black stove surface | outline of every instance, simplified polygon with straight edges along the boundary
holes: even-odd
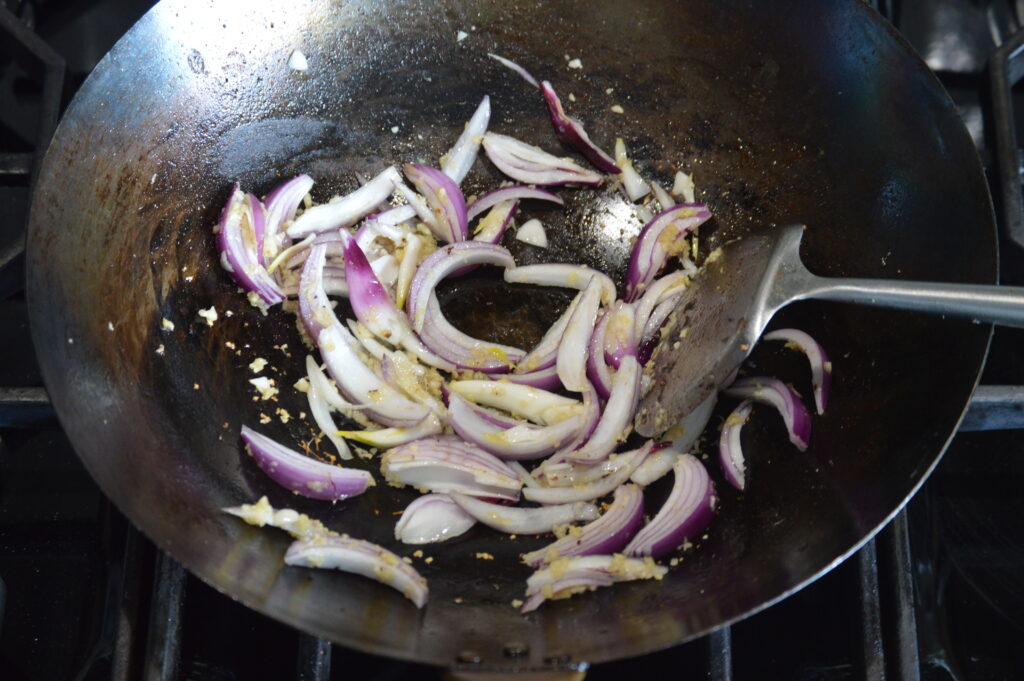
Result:
[[[185,573],[133,530],[93,483],[47,409],[29,336],[19,252],[30,193],[29,167],[46,119],[36,110],[47,100],[38,65],[1,32],[0,36],[0,176],[0,681],[71,679],[179,679],[191,681],[246,679],[403,679],[440,677],[437,670],[327,645],[237,604]],[[908,679],[994,681],[1024,678],[1024,466],[1024,436],[1016,430],[959,433],[932,478],[894,523],[853,558],[784,602],[709,637],[659,653],[589,669],[587,679],[612,679],[670,671],[680,678],[829,680],[834,679]],[[992,129],[987,64],[991,54],[1021,28],[1017,5],[1007,0],[892,0],[881,7],[939,75],[960,108],[995,187],[998,150]],[[59,97],[61,110],[98,60],[152,3],[130,0],[0,1],[3,19],[32,29],[68,66]],[[983,383],[1024,386],[1024,331],[997,329]],[[1024,285],[1024,249],[1003,239],[1002,283]],[[1014,122],[1024,140],[1024,101]]]

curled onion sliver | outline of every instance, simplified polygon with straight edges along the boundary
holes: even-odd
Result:
[[[246,291],[254,292],[268,305],[273,305],[284,300],[284,295],[279,286],[260,263],[257,254],[258,241],[257,228],[257,220],[262,221],[262,207],[255,198],[245,194],[236,183],[232,189],[231,194],[221,214],[218,226],[217,237],[222,265],[236,283]],[[254,213],[254,205],[258,209]]]
[[[587,377],[601,398],[607,400],[611,391],[611,375],[604,356],[604,344],[607,327],[610,320],[610,313],[607,311],[602,314],[597,323],[588,346],[587,355]]]
[[[611,305],[616,296],[615,284],[608,275],[587,266],[557,263],[542,264],[519,266],[506,269],[503,275],[506,282],[570,288],[578,290],[584,290],[592,279],[596,279],[601,293],[601,304]]]
[[[514,62],[506,58],[492,53],[488,53],[488,56],[510,69],[519,75],[528,83],[535,87],[540,87],[536,80],[525,68]]]
[[[811,421],[807,410],[793,389],[778,379],[763,377],[750,377],[736,380],[724,391],[727,395],[743,399],[749,399],[773,406],[778,410],[784,421],[791,441],[801,452],[808,448],[811,431]]]
[[[591,141],[582,124],[577,120],[567,115],[564,110],[560,100],[549,82],[544,80],[540,86],[556,135],[560,141],[578,151],[597,168],[606,173],[617,174],[621,171],[612,158]]]
[[[517,475],[496,457],[451,435],[441,435],[422,439],[387,450],[381,460],[381,472],[391,484],[405,484],[440,493],[459,493],[517,501],[522,484]]]
[[[625,286],[625,299],[630,302],[636,300],[648,285],[665,265],[669,257],[688,251],[689,245],[685,238],[690,231],[707,221],[712,216],[705,204],[680,204],[662,212],[647,223],[638,236],[632,250],[627,270]]]
[[[705,468],[697,458],[689,454],[683,454],[676,462],[673,468],[675,478],[672,490],[661,508],[652,520],[641,529],[624,550],[626,555],[659,557],[674,550],[688,541],[696,540],[711,521],[717,501],[714,486]]]
[[[583,393],[589,386],[586,375],[587,349],[593,332],[600,303],[601,290],[599,280],[593,276],[589,283],[580,295],[580,301],[566,327],[559,346],[556,358],[556,365],[559,378],[567,390]]]
[[[477,157],[480,145],[480,139],[487,129],[491,112],[490,100],[489,96],[485,95],[454,145],[445,157],[442,166],[442,170],[457,186],[465,178]]]
[[[719,443],[719,460],[723,474],[728,482],[741,491],[745,489],[745,463],[741,443],[741,433],[742,427],[749,418],[752,408],[752,401],[744,400],[727,418],[721,431]]]
[[[440,170],[422,164],[407,164],[404,168],[405,175],[423,196],[436,219],[434,223],[440,228],[435,234],[438,238],[449,243],[467,240],[467,211],[464,197],[458,185],[453,180]]]
[[[330,403],[322,388],[323,383],[328,381],[311,355],[306,357],[307,377],[313,377],[319,374],[316,380],[312,378],[307,378],[309,385],[307,396],[311,414],[315,422],[322,432],[335,447],[341,459],[352,459],[352,454],[345,440],[337,435],[337,428],[330,414]],[[318,379],[322,376],[322,381]]]
[[[546,456],[571,440],[581,428],[583,419],[581,414],[547,426],[536,426],[526,423],[520,423],[507,427],[495,424],[479,413],[470,402],[456,393],[452,393],[449,398],[448,411],[450,425],[459,436],[502,459],[529,460]]]
[[[294,217],[298,207],[314,185],[314,181],[309,175],[301,174],[283,183],[266,195],[264,202],[266,209],[266,221],[264,243],[261,256],[268,261],[275,257],[283,244],[283,229]]]
[[[569,597],[581,591],[590,590],[620,582],[644,579],[662,579],[669,569],[656,565],[653,561],[635,558],[627,558],[620,554],[610,555],[589,555],[562,558],[536,572],[528,578],[526,596],[521,612],[526,613],[536,609],[544,601]]]
[[[407,312],[414,330],[418,332],[423,329],[430,299],[437,284],[452,272],[469,265],[489,264],[505,267],[514,267],[514,260],[507,250],[497,245],[471,241],[464,241],[447,245],[434,252],[421,263],[411,283],[409,298],[407,302]]]
[[[523,183],[549,186],[568,184],[599,186],[603,181],[603,176],[580,166],[569,159],[557,157],[537,147],[525,143],[509,136],[489,132],[484,135],[482,144],[488,157],[501,172],[515,180]]]
[[[505,381],[471,380],[457,380],[449,383],[448,389],[473,402],[506,411],[516,416],[544,425],[552,425],[583,412],[583,405],[577,400],[526,385],[516,384]]]
[[[259,467],[275,482],[297,494],[311,498],[332,501],[345,499],[362,493],[374,482],[368,472],[358,469],[343,468],[309,458],[243,425],[241,431],[241,437]]]
[[[815,339],[805,332],[797,329],[778,329],[763,335],[762,339],[771,341],[778,340],[786,342],[787,347],[792,346],[801,351],[806,355],[811,367],[813,389],[817,413],[823,414],[827,405],[832,371],[832,364],[823,348]]]
[[[597,509],[593,504],[581,502],[559,505],[525,508],[494,504],[453,492],[451,497],[463,510],[479,522],[499,531],[511,534],[540,534],[551,532],[554,527],[580,521],[594,520],[598,515]]]
[[[546,190],[526,185],[514,185],[503,187],[480,195],[474,202],[468,205],[467,216],[470,221],[488,209],[500,203],[510,200],[536,199],[564,205],[564,201],[557,195]]]
[[[609,455],[625,436],[634,416],[639,398],[640,378],[642,370],[635,356],[625,356],[619,369],[612,378],[610,395],[600,419],[590,438],[582,448],[567,455],[570,460],[583,463],[600,461]]]
[[[627,481],[634,470],[652,450],[652,443],[648,442],[641,448],[619,455],[619,458],[625,459],[617,470],[606,476],[571,487],[527,488],[523,489],[523,496],[528,500],[544,504],[558,504],[592,500],[612,493],[615,488]]]
[[[643,521],[643,493],[636,484],[623,484],[616,489],[613,501],[607,511],[598,519],[584,526],[580,532],[568,534],[545,547],[523,555],[523,562],[535,568],[563,557],[596,554],[610,554],[620,551],[638,531]]]
[[[396,185],[402,181],[395,168],[389,167],[358,189],[339,199],[309,208],[292,221],[291,225],[287,230],[287,235],[293,239],[303,238],[309,234],[350,226],[372,211],[395,191]]]
[[[395,554],[380,546],[364,540],[355,539],[347,536],[329,535],[297,540],[287,549],[284,558],[285,565],[338,570],[367,577],[399,591],[419,608],[424,606],[428,597],[427,581],[412,567]]]

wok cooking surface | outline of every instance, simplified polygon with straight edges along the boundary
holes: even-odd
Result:
[[[194,314],[198,305],[202,302],[202,306],[207,306],[207,302],[185,298],[182,300],[176,300],[167,306],[179,312],[180,316],[174,318],[180,318],[185,315]],[[175,377],[167,377],[171,381],[176,381],[175,385],[178,386],[174,389],[180,390],[183,393],[187,394],[187,390],[191,390],[191,379],[196,378],[201,378],[202,371],[197,370],[195,374]],[[215,291],[217,286],[222,279],[217,271],[210,272],[209,281],[204,281],[200,273],[200,278],[201,290],[213,289]],[[197,406],[192,403],[186,403],[182,402],[180,406],[184,409],[188,409],[188,413],[178,416],[185,423],[196,414],[201,412],[202,408]],[[211,348],[217,346],[219,342],[224,338],[211,339],[204,341],[200,338],[199,340],[188,340],[187,335],[185,342],[198,343],[205,343]],[[465,111],[453,115],[450,122],[453,129],[460,125],[462,120],[465,116]],[[722,531],[722,518],[719,518],[713,526],[712,533],[714,534],[718,531]],[[773,433],[769,432],[763,441],[769,443],[773,440],[778,441],[777,432]],[[515,81],[508,79],[504,85],[498,86],[507,89],[515,89],[516,85]],[[239,468],[244,470],[245,466],[244,462],[237,458],[236,464]],[[196,224],[195,227],[196,230],[207,228],[207,224]],[[535,67],[525,58],[520,57],[527,67]],[[442,139],[438,139],[437,144],[440,149],[446,142]],[[251,484],[259,484],[258,477],[253,480],[247,482]],[[818,310],[815,310],[807,314],[807,316],[816,316]],[[287,338],[280,339],[275,337],[276,344],[281,344],[281,340],[287,340]],[[190,323],[190,318],[184,318],[184,322],[186,326]],[[466,96],[465,100],[471,105],[471,97]],[[557,87],[559,81],[553,76],[548,75],[555,81]],[[782,361],[777,359],[767,358],[766,361]],[[580,97],[582,90],[578,90],[574,92]],[[519,55],[513,52],[509,54],[514,58]],[[804,321],[803,315],[797,317],[799,321]],[[709,187],[707,195],[712,196],[712,191]],[[286,359],[280,360],[283,365],[286,363]],[[722,152],[723,156],[728,156],[727,152]],[[396,154],[397,158],[403,158],[400,154]],[[185,228],[189,227],[190,223],[186,223]],[[713,205],[718,213],[719,208]],[[653,157],[655,158],[659,155],[654,153]],[[864,343],[869,345],[870,339]],[[202,336],[198,332],[195,336]],[[710,182],[708,186],[714,186]],[[246,310],[240,310],[240,314]],[[249,170],[260,170],[258,168]],[[728,227],[736,225],[725,225]],[[783,368],[785,365],[778,365]],[[538,73],[544,75],[542,71]],[[698,186],[700,183],[698,176]],[[727,213],[727,209],[722,213]],[[264,188],[264,185],[258,188]],[[707,188],[702,185],[701,188]],[[849,322],[852,324],[855,320]],[[436,553],[440,553],[439,549]],[[530,116],[537,116],[535,114]],[[263,537],[264,540],[268,538]],[[172,293],[172,299],[174,294]],[[584,97],[579,98],[584,99]],[[586,56],[585,61],[586,64]]]

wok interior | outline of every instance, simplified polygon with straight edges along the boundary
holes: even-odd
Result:
[[[836,305],[800,304],[786,311],[776,325],[797,325],[821,340],[835,361],[832,403],[826,416],[814,419],[811,449],[802,455],[790,446],[776,415],[760,408],[745,433],[749,492],[739,496],[720,477],[711,443],[702,449],[721,495],[720,511],[700,544],[663,582],[624,585],[545,606],[524,618],[512,606],[530,572],[516,558],[548,538],[510,540],[484,528],[423,551],[435,561],[414,563],[430,582],[430,604],[421,612],[387,588],[345,575],[282,567],[284,533],[245,526],[217,509],[268,495],[272,503],[312,513],[333,528],[412,554],[392,538],[396,515],[417,493],[380,484],[364,497],[332,506],[301,499],[273,486],[239,450],[238,428],[271,415],[265,433],[294,443],[311,439],[308,420],[281,422],[274,410],[305,411],[305,397],[292,389],[306,353],[289,314],[262,315],[244,301],[217,263],[212,227],[232,181],[260,194],[300,171],[314,176],[318,201],[355,187],[354,173],[370,174],[395,161],[437,162],[485,93],[493,97],[492,129],[557,151],[538,93],[485,55],[497,51],[554,83],[570,110],[606,150],[622,135],[642,172],[667,184],[676,168],[688,169],[716,217],[700,234],[702,253],[724,240],[784,221],[806,222],[804,260],[819,274],[991,282],[995,271],[991,208],[971,141],[930,73],[869,9],[855,2],[775,3],[756,8],[740,2],[390,3],[310,3],[285,11],[269,1],[212,9],[182,2],[163,1],[124,38],[85,84],[63,121],[40,178],[32,215],[29,291],[36,342],[57,411],[92,474],[123,511],[162,547],[214,586],[261,611],[352,647],[439,664],[452,664],[470,650],[484,668],[520,668],[595,662],[666,647],[761,607],[809,580],[849,551],[897,509],[935,463],[976,381],[988,340],[988,329],[907,314]],[[532,210],[547,224],[551,247],[543,252],[505,237],[518,262],[584,262],[621,277],[637,222],[623,201],[601,190],[565,189],[566,210]],[[522,342],[537,338],[569,298],[565,292],[510,288],[484,273],[450,285],[444,303],[452,319],[468,332]],[[811,395],[803,358],[766,346],[753,357],[757,371],[776,374]],[[278,403],[254,402],[247,364],[264,356],[282,392]],[[468,195],[497,185],[499,175],[481,160],[464,186]],[[290,72],[285,63],[295,47],[309,56],[309,72]],[[221,318],[210,328],[195,313],[213,304]],[[664,494],[664,483],[649,494],[650,513]],[[502,654],[507,644],[526,647],[521,658]],[[567,69],[565,56],[582,59],[583,70]]]

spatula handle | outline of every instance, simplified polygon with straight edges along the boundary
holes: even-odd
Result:
[[[1009,326],[1024,327],[1024,288],[987,285],[955,284],[859,279],[834,279],[814,277],[814,283],[805,297],[910,310],[940,315],[972,319],[980,323],[992,323]]]

